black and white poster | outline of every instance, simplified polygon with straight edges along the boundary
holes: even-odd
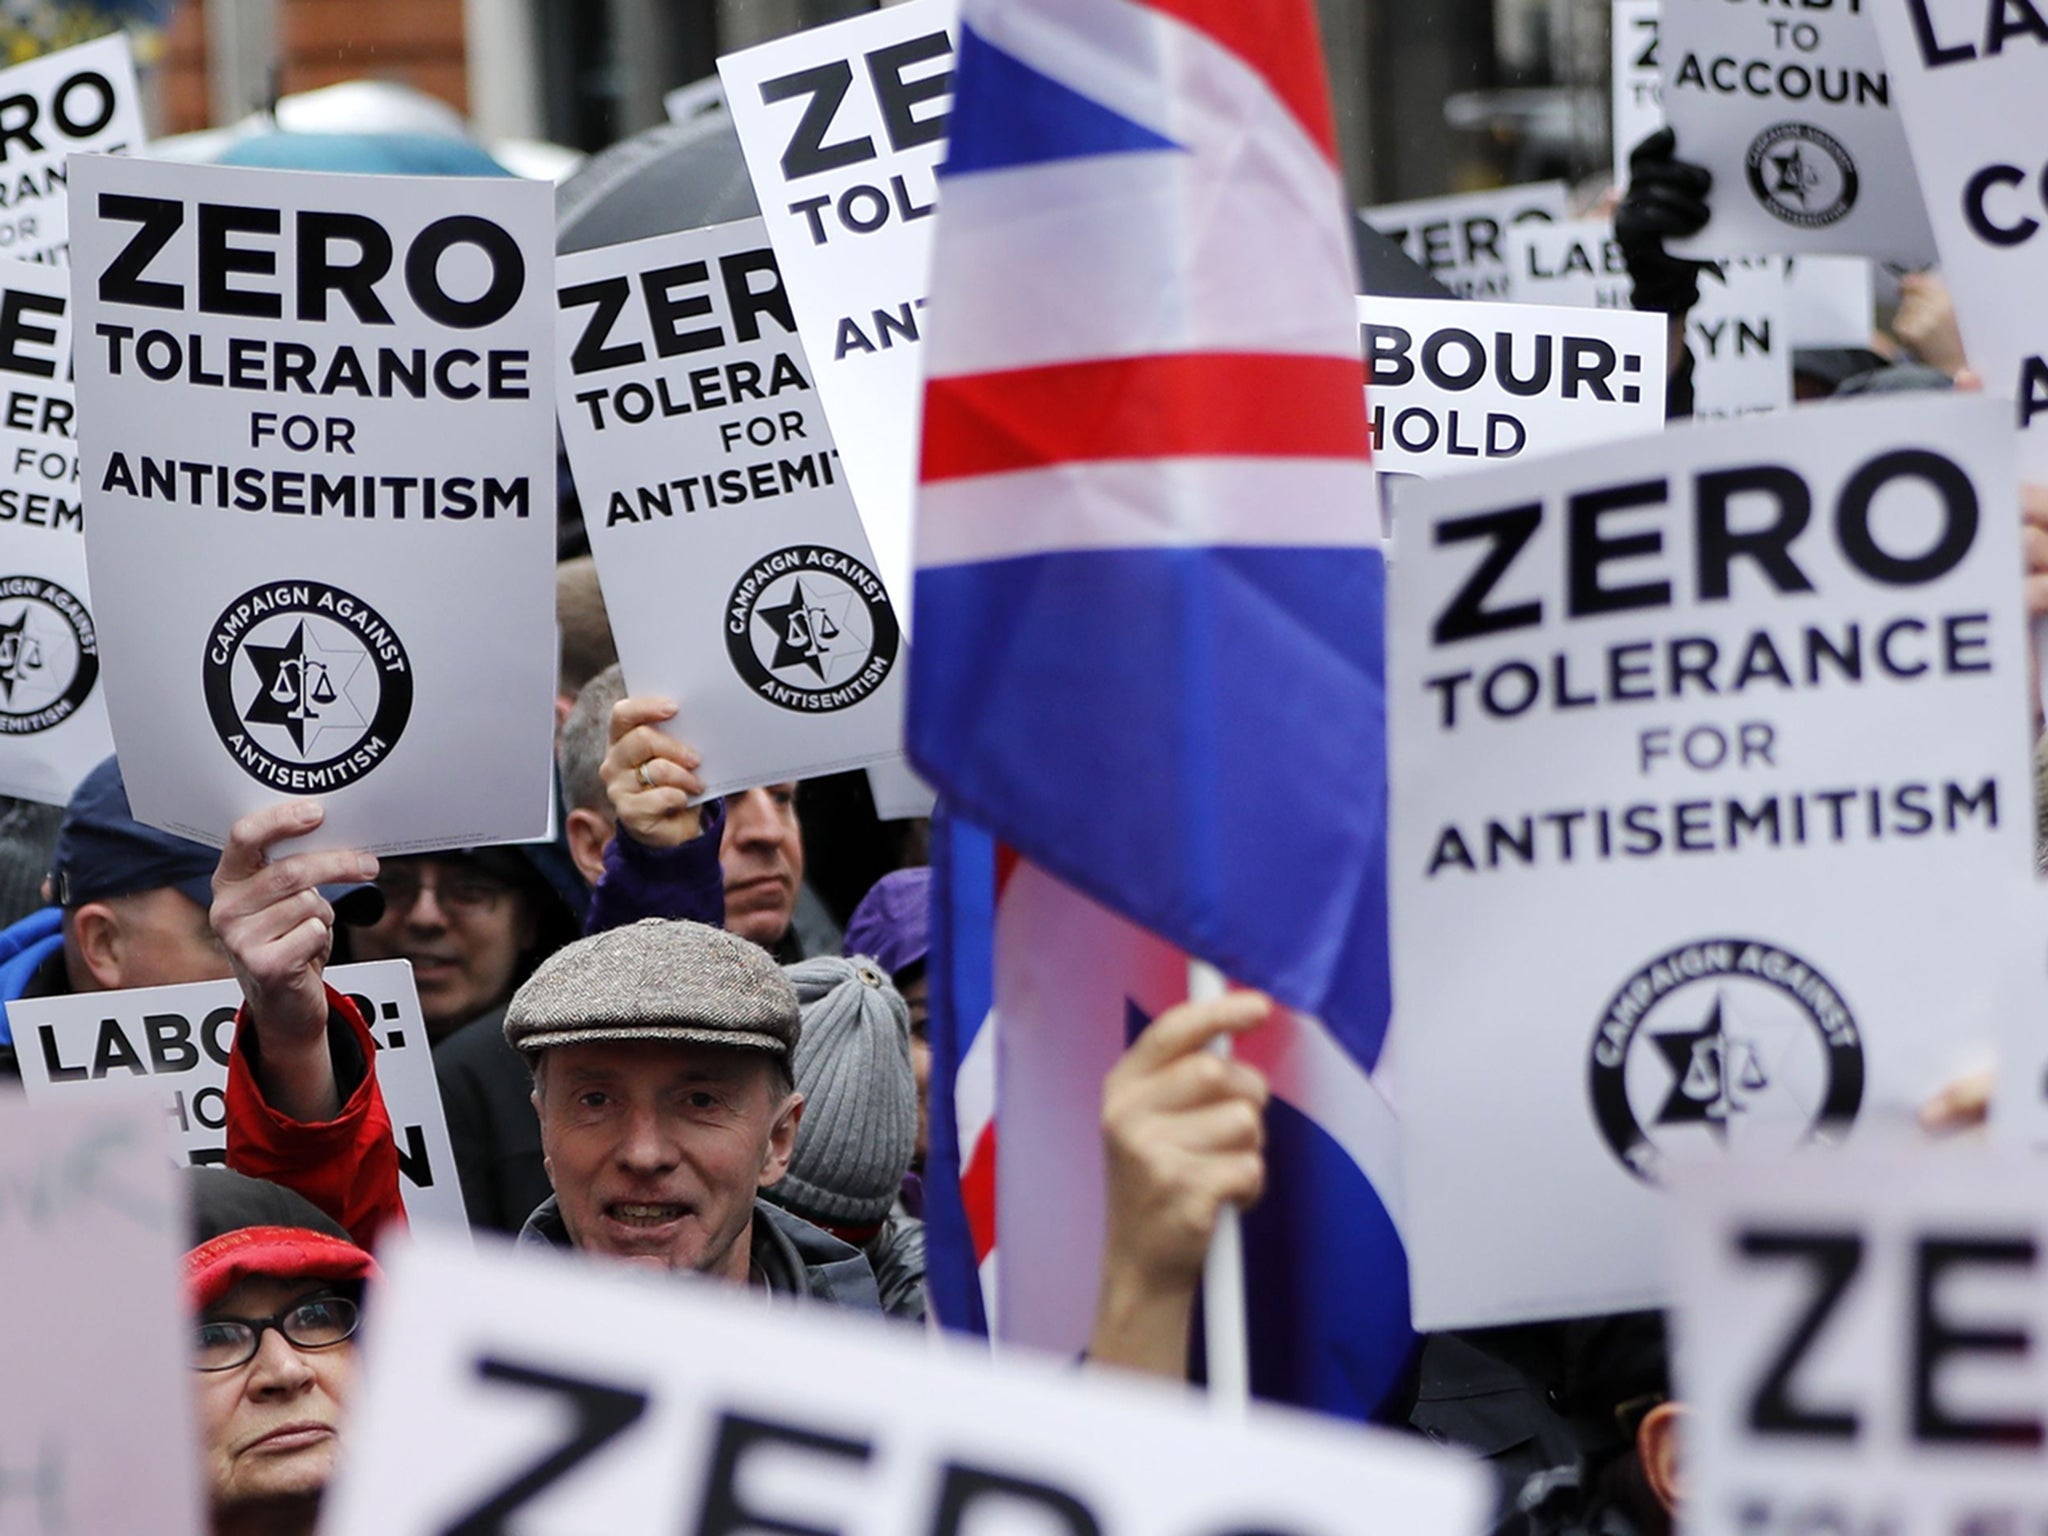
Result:
[[[1376,206],[1362,211],[1365,221],[1459,299],[1504,299],[1509,297],[1509,234],[1522,225],[1558,222],[1568,217],[1568,191],[1561,181],[1547,181],[1499,189]]]
[[[762,222],[751,220],[564,256],[559,262],[559,415],[629,692],[676,699],[676,730],[701,752],[709,795],[860,767],[898,754],[907,659],[899,616],[878,574]]]
[[[1628,1310],[1664,1300],[1655,1236],[1669,1168],[1736,1152],[1851,1140],[1869,1125],[1902,1120],[1960,1071],[1984,1065],[2008,1019],[2036,995],[2028,688],[2011,433],[1998,402],[1953,396],[1826,404],[1743,422],[1678,426],[1650,438],[1403,489],[1401,580],[1390,583],[1389,686],[1394,1023],[1416,1325],[1429,1329]]]
[[[1696,238],[1671,242],[1672,252],[1698,257],[1823,253],[1865,255],[1923,267],[1934,259],[1934,244],[1871,12],[1857,0],[1810,0],[1797,6],[1732,5],[1726,0],[1663,0],[1658,44],[1665,114],[1676,135],[1678,157],[1707,168],[1713,174],[1712,219]]]
[[[12,261],[0,266],[0,793],[52,804],[64,804],[85,774],[113,751],[100,678],[99,641],[89,592],[72,380],[69,275],[57,266]]]
[[[2037,1159],[1970,1148],[1895,1145],[1842,1154],[1693,1170],[1678,1185],[1669,1251],[1678,1305],[1675,1385],[1683,1408],[1684,1525],[1699,1536],[1783,1536],[1792,1531],[1884,1531],[1894,1536],[1951,1536],[2032,1528],[2044,1515],[2041,1470],[2048,1389],[2048,1211]]]
[[[226,1158],[225,1090],[236,1015],[243,1001],[238,982],[226,981],[19,999],[6,1004],[24,1086],[30,1098],[62,1105],[132,1097],[144,1086],[158,1090],[173,1152],[180,1162],[220,1166]],[[408,962],[385,961],[332,967],[326,982],[355,1001],[375,1041],[377,1079],[390,1115],[400,1171],[400,1195],[411,1223],[467,1232],[466,1215],[424,1023]]]
[[[248,170],[92,157],[73,160],[77,368],[86,535],[110,717],[137,818],[216,846],[237,817],[284,796],[319,795],[328,809],[318,842],[388,853],[529,839],[546,832],[556,665],[552,194],[547,184],[467,178],[368,177]]]
[[[415,1536],[482,1528],[609,1532],[619,1536],[725,1531],[961,1532],[1002,1530],[1160,1536],[1230,1530],[1285,1536],[1475,1536],[1483,1527],[1491,1486],[1472,1462],[1411,1437],[1257,1404],[1232,1417],[1169,1385],[944,1341],[831,1306],[787,1307],[697,1275],[647,1275],[613,1261],[542,1251],[456,1251],[424,1238],[392,1255],[351,1408],[349,1453],[321,1515],[328,1536]]]
[[[146,139],[133,58],[127,33],[118,32],[0,70],[0,255],[63,267],[70,262],[67,158],[73,154],[123,154],[141,151]]]

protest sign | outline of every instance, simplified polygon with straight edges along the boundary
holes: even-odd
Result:
[[[554,500],[552,188],[540,183],[462,178],[318,175],[86,157],[74,159],[77,369],[87,541],[110,717],[137,819],[218,846],[236,818],[287,795],[319,794],[327,820],[309,844],[397,852],[529,839],[542,835],[552,761]]]
[[[180,1268],[185,1218],[149,1105],[33,1106],[0,1092],[0,1252],[6,1255],[7,1305],[0,1309],[0,1347],[9,1386],[0,1396],[0,1536],[67,1536],[81,1532],[143,1532],[195,1536],[202,1529]]]
[[[1783,7],[1730,5],[1726,0],[1663,0],[1659,41],[1664,107],[1681,158],[1713,173],[1712,218],[1696,238],[1668,242],[1673,253],[1698,257],[1780,253],[1860,254],[1923,265],[1933,259],[1933,239],[1870,14],[1855,0],[1807,0],[1791,15]]]
[[[1875,276],[1872,262],[1862,257],[1804,256],[1787,259],[1787,321],[1790,345],[1795,348],[1870,348],[1875,326]]]
[[[719,59],[728,104],[817,384],[885,585],[907,614],[910,570],[910,517],[922,407],[921,327],[939,163],[944,155],[951,86],[954,0],[911,1],[778,39]]]
[[[2043,1517],[2044,1421],[2048,1421],[2048,1211],[2038,1161],[1971,1148],[1898,1147],[1688,1171],[1677,1192],[1669,1256],[1680,1305],[1676,1383],[1684,1409],[1685,1526],[1700,1536],[1786,1536],[1790,1531],[1883,1531],[1892,1536],[1948,1536],[2033,1529]]]
[[[1661,316],[1507,304],[1362,296],[1358,301],[1361,347],[1368,365],[1368,425],[1375,468],[1382,474],[1432,476],[1661,429],[1664,418],[1665,322]]]
[[[1871,1119],[1903,1115],[1985,1050],[2030,991],[2040,946],[2028,933],[2032,817],[2025,640],[2010,434],[1997,403],[1955,396],[1816,405],[1754,421],[1684,426],[1644,439],[1403,489],[1401,580],[1390,583],[1391,903],[1408,1242],[1419,1328],[1626,1310],[1662,1299],[1652,1234],[1665,1164],[1736,1148],[1843,1139]]]
[[[1713,263],[1699,275],[1700,300],[1687,315],[1686,340],[1693,359],[1694,417],[1709,419],[1785,408],[1791,401],[1791,348],[1787,337],[1787,258],[1751,257]],[[1516,301],[1620,310],[1631,308],[1632,280],[1610,226],[1597,220],[1527,225],[1510,232],[1510,296]],[[1660,327],[1657,355],[1662,356],[1663,333]]]
[[[1617,187],[1626,187],[1629,181],[1628,158],[1633,149],[1664,124],[1662,81],[1657,57],[1660,0],[1613,0],[1611,19],[1611,126],[1613,178]]]
[[[2048,19],[2032,4],[1988,6],[1976,0],[1909,0],[1903,5],[1879,7],[1874,18],[1910,140],[1966,354],[1990,394],[2016,403],[2022,471],[2031,479],[2048,479],[2048,299],[2040,280],[2040,257],[2048,236],[2048,180],[2044,180],[2042,145],[2048,142],[2048,92],[2043,92],[2043,65],[2048,62]]]
[[[225,1089],[235,1018],[243,997],[232,979],[194,984],[18,999],[6,1004],[24,1086],[31,1098],[61,1105],[132,1096],[139,1082],[162,1089],[175,1156],[192,1165],[223,1164],[226,1153]],[[433,1066],[431,1047],[407,961],[386,961],[332,967],[327,982],[356,1001],[377,1044],[376,1072],[391,1119],[400,1168],[400,1193],[412,1222],[467,1230],[465,1213]]]
[[[1508,232],[1523,224],[1555,222],[1568,217],[1568,192],[1563,182],[1554,181],[1380,206],[1362,211],[1368,225],[1393,243],[1458,298],[1502,299],[1509,297]]]
[[[126,153],[142,149],[146,138],[129,42],[126,33],[116,33],[0,71],[0,255],[62,266],[70,261],[66,157],[75,153]]]
[[[883,821],[930,818],[935,808],[935,792],[915,772],[906,756],[900,753],[868,767],[866,775],[877,818]]]
[[[10,262],[0,266],[0,793],[62,805],[85,774],[113,751],[99,677],[100,656],[88,587],[71,378],[70,281],[67,273],[55,266]]]
[[[629,693],[665,695],[679,703],[679,729],[701,754],[708,795],[859,767],[900,752],[904,655],[899,618],[879,577],[841,466],[761,221],[750,220],[563,256],[559,263],[559,416]]]
[[[482,1529],[602,1530],[619,1536],[759,1530],[848,1532],[848,1536],[1034,1529],[1090,1536],[1201,1536],[1224,1529],[1287,1536],[1478,1536],[1490,1498],[1484,1474],[1470,1462],[1409,1438],[1264,1406],[1226,1418],[1189,1393],[1112,1372],[1079,1373],[1062,1362],[1005,1357],[821,1307],[775,1308],[735,1287],[690,1276],[646,1277],[595,1261],[551,1254],[458,1253],[425,1239],[392,1256],[351,1411],[349,1453],[322,1513],[325,1536],[395,1536]]]

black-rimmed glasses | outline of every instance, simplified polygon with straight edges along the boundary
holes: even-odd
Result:
[[[341,1344],[357,1331],[361,1311],[355,1302],[335,1295],[304,1299],[281,1313],[265,1318],[217,1318],[201,1320],[194,1328],[192,1366],[199,1371],[222,1371],[242,1366],[256,1356],[264,1332],[275,1328],[291,1345],[303,1350],[321,1350]]]

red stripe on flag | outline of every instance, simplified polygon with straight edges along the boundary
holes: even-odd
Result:
[[[1263,79],[1333,165],[1337,162],[1333,117],[1314,10],[1310,0],[1140,0],[1145,5],[1199,31],[1236,56]]]
[[[977,1140],[961,1173],[961,1198],[977,1263],[984,1262],[996,1245],[996,1170],[997,1140],[996,1127],[992,1122]]]
[[[926,483],[1076,462],[1182,457],[1368,458],[1363,365],[1358,359],[1294,354],[1201,353],[1140,356],[928,380],[921,477]]]

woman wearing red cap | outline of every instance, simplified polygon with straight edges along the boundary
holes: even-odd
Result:
[[[193,1318],[192,1355],[203,1472],[214,1536],[309,1536],[335,1460],[364,1282],[376,1273],[373,1259],[336,1223],[291,1190],[222,1169],[191,1169],[193,1231],[184,1271]]]

